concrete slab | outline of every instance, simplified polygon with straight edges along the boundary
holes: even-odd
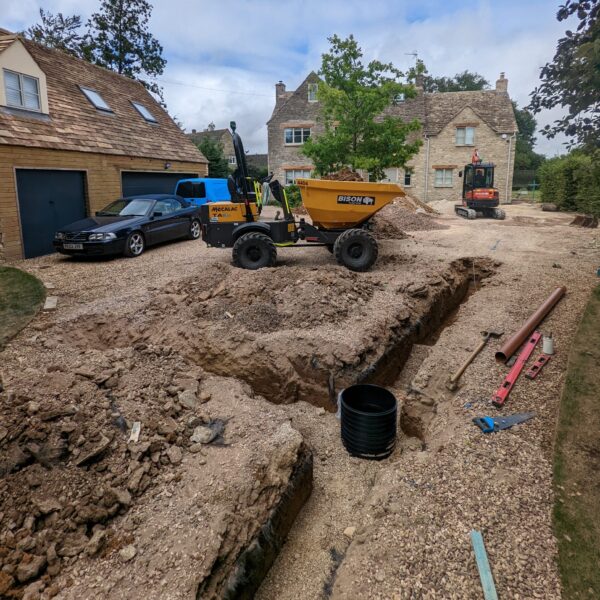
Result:
[[[56,296],[48,296],[46,299],[43,309],[44,310],[55,310],[57,307],[58,297]]]

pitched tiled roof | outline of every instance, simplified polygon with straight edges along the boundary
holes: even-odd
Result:
[[[511,101],[507,93],[491,90],[477,91],[449,92],[442,93],[425,94],[426,110],[426,133],[438,134],[444,126],[466,107],[470,107],[479,117],[498,133],[513,132],[518,130]]]
[[[394,116],[399,117],[406,121],[417,119],[422,123],[424,135],[438,135],[442,128],[463,110],[469,107],[485,122],[498,133],[511,133],[518,130],[511,101],[508,93],[491,90],[456,92],[424,93],[419,89],[417,96],[395,105],[391,105],[383,111],[382,116]],[[320,79],[312,72],[299,88],[286,99],[275,106],[271,119],[282,112],[290,111],[290,105],[301,89],[303,93],[307,82]],[[310,109],[314,111],[319,103],[315,103]]]
[[[5,30],[0,29],[0,53],[10,46],[14,41],[17,37],[14,35],[8,34],[4,34]]]
[[[140,83],[57,50],[49,49],[30,41],[19,38],[46,76],[48,92],[49,118],[42,118],[36,114],[29,115],[25,112],[0,108],[0,144],[18,145],[76,151],[206,163],[206,159]],[[82,93],[79,86],[88,87],[98,92],[113,110],[112,114],[97,110]],[[156,124],[146,122],[132,104],[132,100],[146,107],[156,119]],[[1,43],[6,36],[0,36]]]
[[[416,98],[411,98],[398,105],[391,106],[384,111],[384,115],[398,116],[405,120],[419,119],[423,126],[423,133],[429,135],[436,135],[455,117],[468,106],[485,122],[498,133],[511,133],[517,130],[517,126],[511,101],[507,93],[499,92],[492,90],[476,91],[428,93],[419,92]]]

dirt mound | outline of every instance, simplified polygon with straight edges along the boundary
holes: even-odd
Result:
[[[364,181],[363,177],[358,173],[354,171],[349,168],[344,168],[336,172],[322,177],[320,178],[325,180],[346,181],[355,181],[360,182]]]
[[[190,280],[179,284],[168,294],[150,303],[149,310],[180,312],[182,304],[191,309],[194,320],[217,322],[240,327],[250,332],[266,333],[278,330],[315,327],[322,323],[324,318],[330,323],[338,323],[348,318],[371,299],[375,287],[373,283],[342,267],[332,266],[307,269],[300,267],[285,267],[248,271],[230,267],[224,272],[222,267],[213,272],[214,278],[208,274],[207,281]]]
[[[448,227],[441,224],[433,218],[433,212],[415,212],[416,209],[412,208],[412,199],[402,198],[397,198],[390,204],[385,207],[375,215],[372,221],[375,235],[382,238],[402,239],[406,236],[404,232],[409,231],[432,230],[446,229]]]
[[[49,599],[60,590],[69,598],[89,598],[101,579],[117,592],[139,573],[139,591],[155,587],[152,597],[161,597],[160,579],[148,578],[146,564],[132,560],[137,553],[155,554],[158,532],[162,546],[176,547],[181,540],[176,510],[158,527],[148,523],[167,507],[162,501],[143,512],[156,487],[176,486],[166,497],[177,496],[185,463],[190,463],[201,482],[218,479],[219,485],[205,492],[200,503],[187,493],[180,501],[181,513],[195,518],[194,552],[171,559],[173,568],[184,563],[190,578],[174,577],[170,589],[173,598],[187,597],[182,590],[198,584],[198,574],[204,574],[211,590],[206,599],[219,595],[231,566],[261,526],[285,490],[303,439],[290,428],[284,439],[278,430],[286,418],[264,403],[250,398],[240,382],[212,377],[168,346],[138,342],[123,348],[78,350],[67,337],[55,346],[56,335],[43,332],[20,344],[31,347],[32,365],[6,374],[4,391],[0,396],[0,562],[2,566],[0,596],[36,598],[43,589]],[[75,564],[96,574],[66,593],[65,589],[74,584],[70,574]],[[224,521],[217,535],[210,529],[226,506],[225,496],[233,516]],[[256,470],[256,453],[271,457],[272,467]],[[257,413],[263,412],[261,431],[252,433]],[[140,422],[139,439],[130,439],[133,423]],[[128,577],[110,577],[120,566],[128,572]],[[156,572],[168,570],[160,558],[155,559]],[[47,366],[48,349],[45,344],[53,345],[53,362]],[[198,506],[207,520],[198,525]],[[133,588],[120,597],[138,597]],[[124,322],[114,322],[117,329],[123,331]],[[133,507],[136,511],[134,520],[127,516]],[[285,446],[289,453],[272,452]],[[101,334],[91,341],[100,346]]]

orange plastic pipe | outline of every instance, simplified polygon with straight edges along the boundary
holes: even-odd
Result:
[[[529,318],[513,336],[509,338],[495,355],[496,360],[500,362],[506,362],[518,349],[528,337],[560,300],[566,292],[566,287],[562,286],[557,288],[546,300]]]

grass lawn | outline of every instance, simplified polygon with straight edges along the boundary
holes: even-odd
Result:
[[[586,598],[593,599],[600,598],[600,364],[600,285],[594,291],[585,312],[570,353],[567,377],[561,403],[555,450],[554,473],[556,500],[554,511],[554,523],[559,549],[559,565],[563,587],[563,599],[568,600]]]
[[[29,322],[37,312],[44,301],[46,293],[43,283],[38,279],[28,273],[12,267],[0,267],[0,348]]]

